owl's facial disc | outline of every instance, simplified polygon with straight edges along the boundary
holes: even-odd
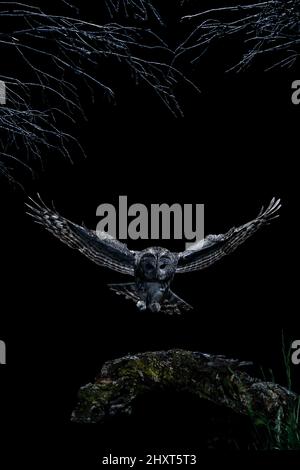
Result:
[[[161,280],[166,280],[170,278],[173,275],[174,271],[174,264],[170,256],[169,256],[165,254],[161,256],[158,260],[157,270],[158,272],[158,278]]]
[[[140,259],[139,267],[138,271],[140,276],[146,281],[153,282],[164,282],[172,279],[175,271],[174,261],[171,254],[169,254],[167,250],[157,249],[152,252],[148,252],[144,253]]]
[[[158,261],[158,267],[160,270],[164,270],[169,267],[171,263],[171,259],[170,258],[166,256],[162,256]]]
[[[154,255],[150,254],[146,254],[142,256],[140,263],[142,271],[145,277],[150,280],[150,279],[154,279],[156,276],[156,259]]]

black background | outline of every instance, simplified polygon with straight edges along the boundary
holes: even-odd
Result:
[[[107,451],[116,454],[133,455],[144,450],[197,451],[202,409],[191,397],[168,396],[146,397],[133,417],[100,427],[69,424],[79,387],[93,380],[104,361],[133,352],[178,348],[221,354],[248,360],[273,371],[278,382],[285,383],[281,346],[282,329],[288,344],[299,337],[297,280],[298,274],[298,173],[299,109],[291,103],[291,83],[298,78],[296,71],[264,73],[259,67],[238,75],[224,74],[225,62],[239,54],[237,46],[225,53],[217,49],[193,70],[184,65],[202,91],[198,94],[185,85],[179,85],[177,92],[185,114],[184,118],[174,118],[149,88],[135,86],[122,66],[113,65],[106,73],[117,87],[117,106],[112,106],[97,91],[92,105],[88,89],[81,89],[88,121],[78,118],[76,133],[88,157],[75,153],[72,164],[52,155],[45,160],[44,169],[36,162],[36,176],[20,175],[24,190],[1,180],[1,339],[7,342],[7,366],[1,368],[2,389],[7,393],[2,403],[14,428],[10,433],[21,438],[23,455],[34,457],[38,448],[45,446],[44,459],[57,458],[59,448],[68,462],[74,456],[93,464]],[[128,203],[205,203],[205,233],[221,233],[252,218],[273,196],[282,197],[283,205],[280,219],[254,236],[236,252],[206,271],[179,276],[174,281],[174,291],[196,308],[190,313],[177,318],[138,312],[133,304],[118,297],[108,290],[105,284],[124,280],[122,276],[96,266],[52,237],[25,215],[25,193],[34,196],[37,191],[48,204],[53,200],[58,211],[65,217],[94,229],[98,220],[95,214],[98,205],[105,202],[117,204],[119,195],[128,195]],[[172,40],[175,34],[176,15],[168,17]],[[128,241],[129,248],[144,248],[152,243]],[[183,245],[171,241],[163,244],[171,249],[183,250]],[[299,391],[297,367],[292,367],[295,389]],[[11,454],[11,460],[21,455]]]

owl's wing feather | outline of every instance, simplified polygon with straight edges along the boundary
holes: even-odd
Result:
[[[266,225],[279,216],[278,212],[281,206],[280,199],[273,198],[266,209],[262,208],[257,217],[251,221],[237,228],[233,227],[227,233],[218,235],[208,235],[205,239],[190,246],[186,251],[179,253],[178,265],[177,266],[176,273],[181,273],[203,269],[213,264],[224,256],[232,252],[264,225]]]
[[[54,207],[50,209],[46,206],[39,196],[39,202],[29,198],[32,204],[25,204],[29,209],[28,214],[34,218],[36,222],[44,226],[52,234],[70,247],[78,250],[95,263],[99,265],[107,267],[123,274],[134,275],[135,256],[135,252],[128,249],[126,245],[120,242],[104,232],[95,232],[84,227],[76,224],[66,219],[57,213]]]

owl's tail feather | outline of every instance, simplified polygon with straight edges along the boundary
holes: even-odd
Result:
[[[186,311],[192,310],[193,308],[192,306],[178,296],[173,292],[169,290],[169,294],[168,299],[167,299],[163,302],[162,309],[163,312],[170,315],[175,314],[180,314]]]
[[[127,299],[131,299],[137,303],[140,299],[139,294],[138,296],[137,288],[135,283],[120,283],[116,284],[109,284],[108,287],[118,295],[123,295]]]
[[[175,314],[179,315],[182,313],[193,309],[194,308],[170,290],[169,291],[167,297],[162,301],[160,311],[163,313],[171,315]],[[117,284],[109,284],[108,287],[118,295],[123,295],[127,299],[133,300],[136,304],[142,300],[143,304],[145,299],[142,299],[135,283],[119,283]]]

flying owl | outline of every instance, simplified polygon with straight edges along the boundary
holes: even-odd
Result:
[[[183,252],[172,252],[167,249],[159,247],[152,247],[139,251],[132,251],[124,244],[104,232],[96,232],[74,223],[60,216],[55,209],[49,209],[39,197],[39,202],[32,200],[30,204],[26,204],[29,209],[28,214],[55,236],[70,247],[78,250],[95,263],[134,278],[133,282],[109,285],[110,289],[120,295],[133,300],[140,311],[148,309],[152,312],[161,312],[169,314],[179,314],[192,308],[189,304],[172,292],[170,287],[175,274],[201,270],[212,265],[224,256],[232,252],[259,229],[279,216],[278,212],[281,206],[280,199],[273,198],[266,209],[262,208],[257,217],[251,221],[237,228],[233,227],[226,234],[208,235],[204,240],[196,242]]]

